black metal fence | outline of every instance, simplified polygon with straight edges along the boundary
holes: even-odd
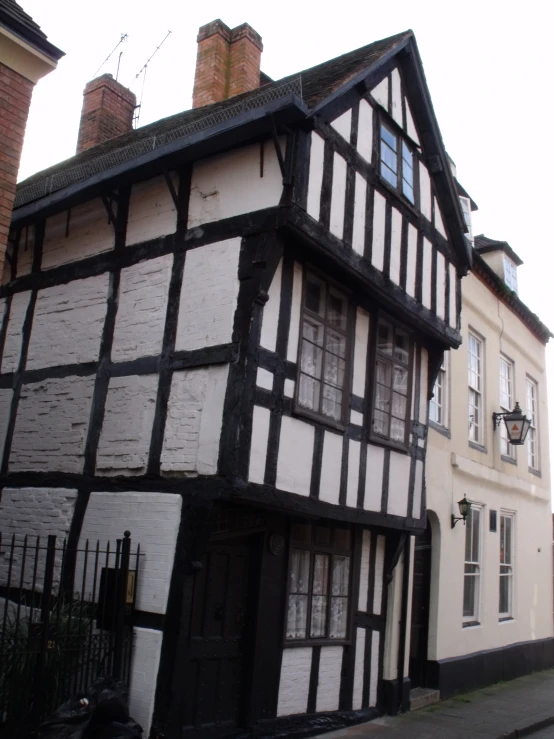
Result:
[[[140,563],[140,546],[132,547],[130,532],[126,531],[123,538],[112,544],[91,543],[87,540],[82,548],[69,548],[66,541],[53,536],[37,537],[12,535],[8,540],[0,534],[0,738],[5,739],[27,739],[42,720],[69,697],[85,689],[100,675],[122,679],[129,683],[132,647],[133,615]]]

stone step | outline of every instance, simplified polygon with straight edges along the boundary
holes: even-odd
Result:
[[[420,687],[410,690],[410,712],[440,702],[440,693],[438,690]]]

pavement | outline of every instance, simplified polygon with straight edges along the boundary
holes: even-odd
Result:
[[[384,716],[367,723],[319,735],[323,739],[436,739],[512,739],[532,735],[534,739],[554,739],[554,669],[549,669],[507,682],[500,683],[469,693],[463,694],[416,711],[394,717]]]

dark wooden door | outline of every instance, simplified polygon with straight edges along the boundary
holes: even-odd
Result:
[[[410,658],[409,671],[412,687],[425,686],[425,673],[427,660],[431,571],[431,556],[432,548],[430,523],[428,523],[426,531],[415,539],[411,625]]]
[[[250,665],[249,623],[254,610],[252,588],[253,577],[250,545],[246,539],[231,539],[221,543],[210,544],[203,562],[203,568],[195,578],[189,650],[189,664],[184,688],[185,714],[183,736],[219,737],[231,734],[235,728],[240,726],[245,712],[245,697],[249,681]]]

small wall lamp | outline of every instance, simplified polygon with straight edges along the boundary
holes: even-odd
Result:
[[[455,517],[453,513],[451,516],[451,528],[453,529],[458,521],[463,520],[465,526],[465,522],[470,510],[471,506],[471,502],[467,500],[466,496],[464,494],[464,498],[457,503],[460,513],[460,517]]]
[[[515,407],[511,412],[493,413],[493,424],[494,430],[500,423],[502,418],[506,426],[509,443],[515,446],[524,445],[531,422],[522,412],[518,402]]]

